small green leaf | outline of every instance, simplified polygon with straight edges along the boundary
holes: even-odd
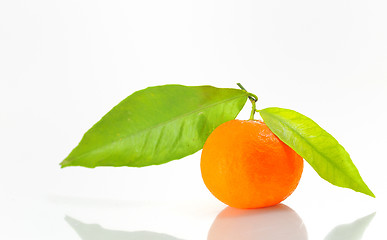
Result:
[[[82,166],[92,168],[99,166],[124,166],[139,167],[162,164],[194,153],[202,148],[208,136],[218,125],[235,118],[243,107],[247,99],[247,92],[237,89],[217,88],[210,86],[197,86],[193,87],[178,85],[166,85],[162,86],[151,87],[135,92],[116,106],[91,128],[87,131],[78,145],[61,164],[62,167],[73,166]]]
[[[336,139],[309,118],[295,111],[281,108],[267,108],[259,111],[264,121],[274,134],[293,149],[308,162],[321,177],[334,185],[347,188],[375,197],[375,196],[367,186],[360,176],[359,172],[344,147],[340,145]]]

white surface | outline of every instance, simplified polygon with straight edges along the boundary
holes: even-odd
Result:
[[[348,190],[335,187],[319,178],[307,164],[299,187],[284,203],[298,214],[299,219],[290,210],[281,213],[302,221],[307,232],[305,239],[386,239],[385,224],[387,220],[386,128],[387,78],[387,18],[385,1],[300,1],[210,1],[116,1],[2,0],[0,6],[0,239],[206,239],[212,224],[222,225],[222,218],[214,219],[226,207],[212,196],[202,183],[199,166],[200,152],[181,160],[158,166],[142,168],[100,168],[96,169],[74,168],[59,169],[59,163],[76,145],[85,131],[117,103],[133,92],[149,86],[176,83],[190,85],[212,85],[220,87],[236,87],[235,83],[240,82],[259,97],[258,108],[270,106],[284,107],[296,110],[312,118],[333,135],[345,146],[366,182],[376,195],[376,199]],[[253,238],[270,239],[284,233],[283,239],[296,239],[300,229],[293,228],[285,221],[277,221],[275,211],[265,221],[259,220],[262,214],[249,212],[248,217],[230,219],[232,226],[245,226],[226,230],[254,234]],[[248,119],[250,107],[248,102],[238,118]],[[224,232],[218,228],[216,236]],[[365,227],[363,238],[360,232]]]

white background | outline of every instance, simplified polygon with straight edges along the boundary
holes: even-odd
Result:
[[[206,239],[212,224],[221,221],[214,219],[226,206],[213,197],[202,182],[199,169],[200,152],[180,160],[163,165],[143,168],[105,168],[89,169],[77,167],[60,169],[59,164],[76,145],[87,130],[115,105],[135,91],[151,86],[173,83],[189,85],[208,85],[237,88],[236,83],[240,82],[259,97],[257,108],[272,106],[294,109],[310,117],[338,139],[350,154],[365,181],[377,197],[375,199],[353,191],[336,187],[324,181],[306,164],[300,184],[294,193],[284,203],[297,213],[307,232],[302,238],[295,235],[301,230],[281,221],[272,214],[265,221],[253,220],[265,214],[254,213],[249,224],[241,224],[245,219],[230,219],[233,233],[252,233],[251,239],[386,239],[385,224],[387,220],[386,128],[387,78],[387,6],[385,1],[335,0],[322,1],[196,0],[135,1],[67,0],[0,0],[0,239]],[[245,119],[249,118],[250,104],[248,103],[237,118]],[[216,233],[219,239],[227,239],[218,228]],[[288,209],[282,214],[293,216]]]

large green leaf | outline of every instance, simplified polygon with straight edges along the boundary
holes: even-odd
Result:
[[[309,118],[295,111],[281,108],[267,108],[259,111],[264,121],[274,134],[293,149],[307,161],[322,178],[337,186],[348,188],[361,192],[370,196],[375,197],[374,195],[364,182],[346,150],[340,145],[336,139]]]
[[[124,166],[139,167],[162,164],[172,160],[179,159],[194,153],[202,148],[209,134],[219,125],[235,118],[243,107],[247,99],[248,92],[236,89],[217,88],[210,86],[197,86],[193,87],[178,85],[166,85],[162,86],[151,87],[135,92],[116,106],[89,130],[85,134],[79,144],[61,164],[62,167],[73,166],[82,166],[92,168],[99,166]]]

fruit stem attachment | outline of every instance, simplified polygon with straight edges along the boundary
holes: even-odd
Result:
[[[247,90],[239,83],[236,84],[249,95],[248,96],[248,97],[250,101],[252,104],[252,110],[250,115],[250,119],[248,120],[254,120],[254,115],[257,110],[256,109],[256,102],[258,101],[258,97],[254,94],[247,92]]]

